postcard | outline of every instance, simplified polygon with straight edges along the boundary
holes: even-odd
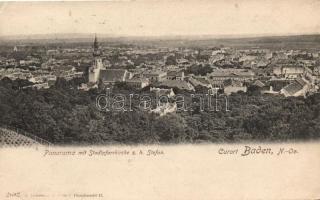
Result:
[[[138,200],[259,199],[320,199],[320,0],[232,0],[228,1],[218,0],[158,0],[150,1],[142,0],[124,1],[113,0],[109,1],[38,1],[0,2],[0,200]]]

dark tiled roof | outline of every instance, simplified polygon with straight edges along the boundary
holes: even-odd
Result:
[[[202,83],[203,84],[210,84],[210,82],[204,78],[200,77],[193,77],[194,79]]]
[[[307,83],[301,78],[297,78],[296,81],[302,86],[306,85]]]
[[[266,85],[262,82],[263,81],[257,80],[252,84],[255,85],[259,87],[263,87]]]
[[[217,69],[212,72],[209,75],[208,73],[209,78],[210,76],[215,77],[219,77],[223,76],[221,77],[230,76],[246,76],[244,77],[250,76],[250,77],[254,76],[254,73],[250,70],[238,69],[231,68],[227,69]]]
[[[297,82],[294,82],[290,84],[283,88],[288,94],[293,95],[299,91],[304,87],[302,86]]]
[[[126,82],[146,82],[149,80],[145,78],[132,77],[134,78],[130,79],[126,79]]]
[[[105,69],[100,71],[100,77],[102,81],[111,82],[120,82],[124,80],[125,80],[126,76],[126,70],[120,69]]]
[[[228,79],[229,80],[225,80],[223,83],[224,87],[233,86],[238,87],[242,87],[242,83],[239,81]]]
[[[177,76],[181,77],[183,75],[183,71],[170,71],[166,74],[169,76]]]
[[[148,75],[159,75],[165,73],[164,71],[158,70],[153,70],[149,71],[144,71],[143,74]]]
[[[303,89],[303,87],[307,84],[303,79],[299,78],[297,79],[292,83],[283,88],[288,94],[293,95],[302,89]]]

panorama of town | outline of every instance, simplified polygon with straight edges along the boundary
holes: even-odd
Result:
[[[266,94],[283,95],[287,97],[305,96],[319,92],[320,72],[320,62],[319,51],[297,50],[274,50],[257,48],[243,49],[236,49],[228,47],[216,47],[205,49],[179,48],[117,47],[99,46],[96,36],[92,47],[70,48],[39,49],[25,45],[15,45],[9,53],[0,57],[0,75],[1,79],[6,77],[12,80],[21,79],[27,80],[33,83],[25,87],[42,88],[48,88],[56,83],[57,77],[69,80],[87,75],[87,82],[81,84],[77,89],[86,90],[96,87],[99,81],[106,85],[111,85],[117,82],[122,82],[139,89],[152,85],[152,90],[161,90],[165,88],[176,88],[193,91],[198,86],[202,86],[208,89],[222,89],[226,95],[239,92],[247,92],[249,86],[255,86],[260,88],[262,93]],[[91,65],[87,70],[82,67]]]
[[[1,46],[0,67],[1,88],[8,94],[3,93],[1,106],[4,112],[10,112],[25,103],[24,98],[30,97],[30,110],[17,110],[17,115],[29,114],[31,116],[8,116],[1,119],[2,127],[11,127],[34,133],[39,139],[53,143],[100,143],[189,142],[211,142],[253,140],[276,140],[317,138],[319,134],[319,108],[315,108],[319,99],[320,73],[320,51],[316,48],[301,48],[297,45],[291,49],[285,46],[274,48],[262,45],[236,46],[221,44],[211,46],[183,45],[171,46],[163,42],[159,45],[141,41],[137,43],[124,42],[120,44],[103,40],[96,34],[87,42],[54,43],[18,42]],[[97,96],[104,93],[111,88],[112,93],[142,93],[168,97],[167,102],[160,102],[154,107],[143,113],[137,108],[136,112],[130,114],[121,112],[102,113],[96,106]],[[204,93],[211,91],[220,98],[212,111],[201,112],[201,108],[180,113],[175,96],[183,94]],[[87,101],[68,99],[67,95],[80,99],[85,94],[89,96]],[[191,98],[190,103],[200,104],[201,98]],[[53,101],[50,96],[61,95]],[[46,105],[44,110],[38,111],[42,105]],[[70,112],[58,115],[61,110]],[[43,118],[42,113],[47,113],[48,117]],[[20,94],[22,99],[16,100]],[[16,105],[8,105],[14,101]],[[146,109],[146,101],[142,107]],[[42,95],[43,99],[35,98]],[[36,101],[40,104],[35,106]]]

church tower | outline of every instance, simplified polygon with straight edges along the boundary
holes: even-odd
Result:
[[[103,67],[103,65],[101,57],[100,58],[101,54],[96,34],[95,37],[93,45],[93,61],[92,65],[89,69],[88,76],[89,74],[89,83],[96,83],[99,79],[100,75],[100,71]]]

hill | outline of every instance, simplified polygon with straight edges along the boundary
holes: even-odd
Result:
[[[129,44],[141,46],[153,46],[160,47],[158,46],[173,47],[187,47],[206,48],[214,46],[226,46],[238,48],[271,48],[269,49],[278,48],[290,49],[303,48],[308,49],[312,48],[316,49],[320,49],[320,34],[306,35],[275,36],[218,36],[174,36],[152,37],[129,37],[125,36],[121,37],[112,35],[107,35],[99,34],[99,41],[104,45],[114,45]],[[2,36],[0,39],[3,45],[30,44],[36,45],[39,44],[58,44],[67,45],[72,43],[91,44],[94,36],[93,34],[47,34],[45,35],[30,35],[8,36]]]

